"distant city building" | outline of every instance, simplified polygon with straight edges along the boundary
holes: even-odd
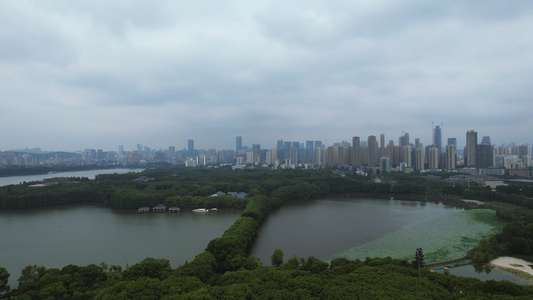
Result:
[[[189,139],[188,142],[188,146],[187,151],[189,156],[194,156],[194,141],[193,139]]]
[[[481,143],[482,144],[487,145],[491,145],[490,136],[483,136]]]
[[[356,136],[355,135],[352,139],[352,152],[353,150],[352,157],[352,165],[357,167],[360,166],[361,166],[362,159],[361,158],[361,152],[360,137]]]
[[[439,169],[439,154],[438,147],[435,145],[430,145],[432,146],[427,146],[429,147],[428,166],[429,169]]]
[[[237,136],[236,139],[236,153],[239,154],[239,153],[242,149],[242,136]]]
[[[378,146],[376,136],[370,135],[372,136],[368,136],[368,166],[377,166],[378,164]]]
[[[439,155],[442,151],[442,136],[441,127],[437,125],[434,129],[433,132],[433,144],[436,148],[437,147]]]
[[[314,155],[315,157],[315,150],[314,152],[315,147],[314,146],[314,142],[312,141],[306,141],[306,146],[305,151],[306,155],[305,160],[308,161],[313,161],[315,160]]]
[[[380,157],[387,156],[385,152],[385,134],[380,134],[379,155]]]
[[[416,147],[414,151],[415,153],[415,166],[414,166],[416,170],[424,170],[425,164],[425,152],[423,148],[419,147],[417,149]]]
[[[473,130],[468,130],[466,134],[466,145],[464,155],[466,166],[467,167],[476,167],[477,159],[477,132]]]
[[[454,148],[457,149],[457,139],[455,138],[448,138],[448,142],[447,145],[453,145]]]
[[[390,172],[390,158],[385,156],[380,158],[380,169],[382,174],[385,174]]]
[[[493,155],[493,149],[489,139],[489,144],[479,144],[477,147],[477,154],[476,152],[477,157],[476,168],[481,169],[488,168],[494,166]]]
[[[452,144],[448,144],[445,148],[445,152],[444,167],[447,170],[451,170],[456,169],[456,146]]]

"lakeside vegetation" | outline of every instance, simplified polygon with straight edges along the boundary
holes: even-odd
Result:
[[[457,197],[496,201],[501,199],[505,206],[496,212],[496,217],[506,222],[502,232],[481,241],[473,260],[486,261],[500,254],[530,256],[533,248],[533,227],[529,225],[533,219],[528,209],[532,201],[527,189],[521,189],[518,196],[514,190],[492,192],[482,188],[462,189],[442,181],[426,180],[420,176],[399,174],[380,183],[372,181],[370,177],[359,176],[349,172],[341,173],[324,170],[244,170],[232,171],[228,169],[167,169],[147,170],[139,174],[110,174],[98,176],[97,181],[79,179],[77,184],[64,184],[31,189],[24,185],[13,185],[0,188],[0,209],[26,209],[82,202],[100,203],[116,209],[134,209],[159,203],[188,207],[210,206],[215,207],[233,206],[245,208],[239,219],[219,237],[209,242],[205,251],[197,255],[194,260],[172,270],[168,260],[147,259],[124,270],[120,266],[92,265],[83,267],[69,266],[60,269],[29,266],[23,270],[17,289],[3,296],[24,299],[137,299],[260,298],[308,298],[335,299],[352,298],[355,294],[362,298],[405,297],[411,298],[512,297],[525,297],[533,293],[532,287],[518,286],[508,282],[496,282],[436,274],[423,270],[421,278],[406,259],[381,258],[358,260],[336,258],[329,264],[316,258],[291,258],[279,268],[261,268],[257,259],[249,255],[249,250],[261,224],[271,211],[287,201],[303,201],[328,195],[365,194],[388,195],[411,195],[459,204]],[[245,191],[249,196],[240,201],[233,197],[208,197],[217,191]],[[149,182],[137,182],[132,180],[142,175],[155,179]],[[512,209],[519,206],[527,209]],[[418,245],[413,245],[412,254]],[[456,197],[447,199],[444,195]]]

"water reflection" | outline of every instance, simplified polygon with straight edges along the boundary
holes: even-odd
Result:
[[[499,281],[506,280],[517,284],[524,285],[533,285],[533,281],[529,279],[524,278],[514,274],[497,267],[493,267],[486,265],[465,265],[461,266],[453,267],[449,269],[450,274],[463,277],[467,277],[476,278],[484,281],[489,280],[494,280]],[[440,273],[444,273],[443,269],[434,270]]]

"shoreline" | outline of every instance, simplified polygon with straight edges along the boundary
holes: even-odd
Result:
[[[500,257],[489,262],[488,265],[497,267],[516,274],[533,281],[533,263],[519,258],[504,256],[505,257]]]

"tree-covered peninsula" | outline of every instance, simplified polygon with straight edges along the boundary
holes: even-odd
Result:
[[[380,299],[385,298],[428,299],[491,298],[495,299],[516,298],[528,299],[533,292],[533,287],[516,285],[509,282],[484,281],[435,273],[423,268],[420,273],[409,261],[389,258],[368,258],[364,260],[335,259],[329,264],[314,257],[303,258],[293,257],[280,262],[280,253],[276,253],[278,267],[263,267],[255,257],[248,254],[260,226],[271,211],[280,207],[287,201],[303,201],[329,195],[373,195],[377,197],[402,195],[424,201],[444,201],[456,205],[464,205],[460,198],[484,199],[490,208],[498,210],[496,216],[506,224],[502,232],[482,242],[474,256],[475,261],[486,261],[499,255],[508,254],[531,258],[533,246],[532,214],[529,210],[531,200],[528,188],[500,191],[494,192],[481,187],[465,187],[412,175],[383,178],[379,181],[349,172],[333,172],[329,170],[282,170],[172,169],[149,169],[141,174],[100,175],[95,181],[74,177],[68,183],[39,187],[29,187],[32,183],[0,187],[0,209],[27,209],[82,202],[98,203],[117,209],[136,209],[142,206],[153,206],[160,203],[170,206],[191,207],[240,207],[244,209],[239,219],[219,237],[210,241],[203,252],[198,254],[194,260],[172,270],[168,260],[148,258],[127,268],[103,264],[83,266],[68,265],[60,269],[29,266],[23,270],[16,289],[7,288],[6,272],[0,268],[0,287],[5,298],[31,299],[290,299]],[[218,191],[243,191],[249,195],[245,198],[227,196],[209,197]],[[149,179],[144,182],[135,180],[141,175]],[[413,245],[413,259],[417,245]]]

